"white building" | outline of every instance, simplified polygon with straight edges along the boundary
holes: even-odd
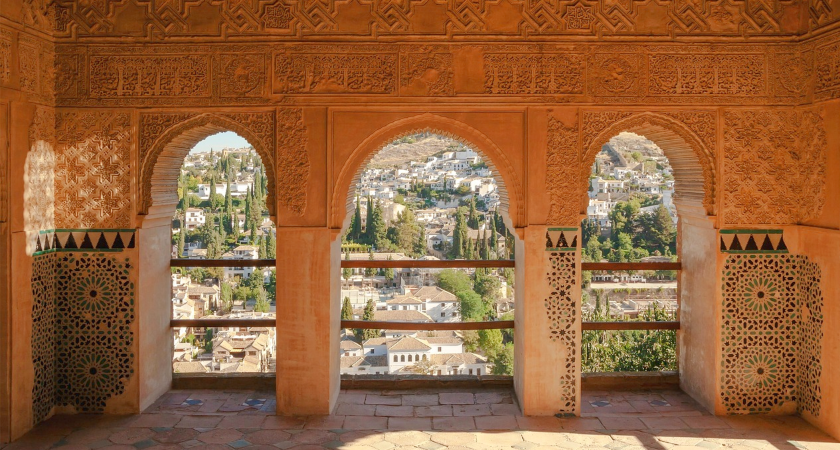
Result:
[[[188,208],[186,211],[186,218],[185,222],[187,230],[194,230],[199,227],[205,224],[206,218],[203,210],[198,208]]]

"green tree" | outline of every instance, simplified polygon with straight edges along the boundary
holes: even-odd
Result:
[[[216,187],[215,174],[211,178],[209,200],[210,198],[211,211],[215,213],[219,205],[218,203],[218,199],[216,191]]]
[[[514,368],[514,346],[512,343],[508,343],[503,346],[501,350],[491,357],[489,358],[493,365],[492,373],[495,375],[505,375],[512,376]]]
[[[465,271],[454,269],[444,269],[439,272],[437,276],[437,285],[442,289],[457,295],[461,292],[468,291],[472,291],[473,285],[469,275]]]
[[[465,251],[468,239],[467,225],[463,210],[459,208],[456,215],[456,223],[453,234],[453,239],[452,248],[450,254],[450,259],[463,259],[465,256]]]
[[[501,331],[497,329],[488,329],[486,330],[479,330],[478,335],[478,345],[490,359],[494,358],[503,348]]]
[[[351,223],[349,236],[351,241],[358,243],[362,237],[361,209],[360,206],[360,196],[356,195],[356,206],[354,214]]]
[[[343,301],[341,312],[341,320],[353,320],[353,309],[351,305],[349,297],[345,297]]]
[[[427,255],[427,249],[426,240],[425,227],[419,225],[419,231],[417,234],[412,250],[412,252],[415,258],[419,258]]]
[[[486,304],[491,305],[500,298],[501,281],[495,276],[484,274],[479,275],[478,269],[476,272],[475,290],[482,298]]]
[[[474,229],[478,229],[479,224],[478,213],[477,215],[475,196],[471,196],[469,204],[468,217],[467,223],[468,227]]]
[[[352,275],[352,269],[348,268],[344,268],[343,270],[342,268],[342,275],[345,280],[349,280]],[[350,254],[349,249],[345,254],[345,260],[350,260]]]
[[[461,316],[463,320],[468,321],[476,320],[477,321],[483,320],[486,314],[485,306],[480,295],[472,290],[459,291],[456,295],[459,300]]]
[[[212,354],[213,352],[213,328],[205,328],[204,345],[204,349],[205,353]]]
[[[598,239],[594,235],[587,241],[585,241],[586,245],[583,251],[584,262],[600,262],[602,258],[601,244]]]
[[[256,300],[254,308],[255,312],[267,313],[270,309],[270,304],[267,300],[267,294],[262,284],[260,284],[255,290],[255,298]]]
[[[383,211],[378,201],[372,206],[368,205],[373,211],[371,215],[371,221],[367,223],[367,228],[366,232],[368,236],[369,243],[379,250],[387,249],[387,240],[385,236],[387,229],[383,216]]]
[[[223,312],[227,313],[231,311],[233,304],[233,291],[229,283],[223,282],[221,286],[220,297],[220,305]]]
[[[250,241],[251,245],[256,245],[257,243],[257,229],[256,224],[252,219],[250,226]]]
[[[375,275],[376,270],[373,268],[365,268],[365,276],[370,277]],[[372,261],[374,260],[374,256],[372,248],[369,252],[369,256],[368,260]]]
[[[186,227],[184,222],[182,220],[182,225],[179,232],[177,248],[177,258],[183,258],[184,254],[185,242],[185,237],[187,232]]]
[[[374,320],[375,314],[375,305],[372,299],[366,303],[364,310],[362,319],[368,321]],[[372,339],[380,336],[380,330],[376,329],[365,329],[361,330],[356,330],[361,332],[356,334],[356,336],[362,336],[362,339],[365,340]]]
[[[266,249],[266,254],[267,258],[276,258],[276,239],[274,229],[269,231],[267,236]]]
[[[266,244],[266,240],[265,236],[261,236],[258,240],[258,255],[259,259],[268,259],[267,252]]]

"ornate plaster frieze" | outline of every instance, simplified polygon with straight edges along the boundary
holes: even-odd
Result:
[[[165,39],[213,39],[263,36],[278,39],[297,39],[309,37],[352,37],[357,39],[394,38],[518,38],[568,36],[596,38],[602,36],[652,36],[669,37],[718,35],[742,39],[749,36],[791,36],[804,32],[805,25],[798,20],[808,6],[803,2],[702,2],[680,1],[662,3],[654,0],[536,1],[511,0],[499,2],[454,1],[450,2],[417,1],[393,3],[382,0],[341,2],[336,0],[265,2],[213,2],[196,4],[182,0],[161,3],[144,0],[115,5],[107,3],[59,0],[53,9],[29,8],[51,16],[38,21],[52,25],[58,38],[127,38],[145,41],[157,41]],[[831,6],[824,0],[811,0],[811,27],[818,27],[832,20]],[[41,0],[26,0],[33,4],[48,3]]]
[[[831,58],[816,61],[810,46],[757,44],[743,45],[700,44],[629,44],[620,46],[598,43],[440,44],[424,43],[328,44],[217,43],[213,44],[99,45],[70,44],[58,46],[56,91],[58,105],[111,107],[160,106],[267,105],[298,103],[334,103],[344,98],[374,102],[460,101],[491,98],[497,102],[564,103],[710,105],[780,105],[801,104],[813,95],[810,74],[824,72],[813,66],[831,64]],[[833,72],[820,78],[819,89],[832,89]],[[831,44],[816,49],[816,53],[831,51]]]

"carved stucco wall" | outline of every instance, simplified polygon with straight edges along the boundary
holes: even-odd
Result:
[[[478,38],[560,36],[592,37],[607,36],[704,36],[710,34],[737,37],[760,35],[784,37],[807,32],[829,24],[838,18],[829,0],[762,2],[723,1],[710,3],[683,1],[661,3],[653,0],[580,2],[575,0],[525,2],[521,0],[510,0],[499,2],[416,2],[397,4],[381,1],[373,2],[324,0],[313,2],[212,2],[194,4],[181,0],[162,3],[147,1],[131,2],[114,7],[106,3],[83,3],[61,0],[46,18],[39,18],[42,27],[52,25],[57,36],[85,39],[89,37],[130,36],[139,40],[158,41],[164,38],[233,38],[252,36],[267,36],[292,39],[312,36],[393,37],[466,37]]]
[[[57,228],[76,229],[100,228],[113,229],[128,228],[131,224],[131,186],[130,171],[132,138],[130,114],[124,112],[106,111],[60,111],[57,116],[56,125],[57,143],[55,173],[55,224]]]
[[[818,109],[788,111],[766,110],[731,110],[724,113],[723,169],[725,174],[723,201],[723,218],[728,225],[753,224],[778,224],[801,223],[820,217],[825,199],[825,180],[827,144],[823,119]]]

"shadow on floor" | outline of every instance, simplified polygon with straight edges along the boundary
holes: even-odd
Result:
[[[770,449],[840,449],[839,443],[797,417],[738,416],[732,417],[715,417],[706,412],[687,395],[678,391],[591,392],[583,395],[581,418],[523,417],[510,389],[442,391],[421,390],[403,391],[342,391],[334,414],[327,416],[283,417],[274,415],[275,401],[273,393],[253,391],[170,391],[141,414],[128,416],[81,415],[53,417],[15,443],[5,446],[3,450],[60,448],[64,450],[88,449],[123,450],[154,448],[158,450],[191,448],[212,450],[237,448],[260,449],[345,449],[360,450],[515,449],[519,450],[588,449],[713,449],[717,448]]]

